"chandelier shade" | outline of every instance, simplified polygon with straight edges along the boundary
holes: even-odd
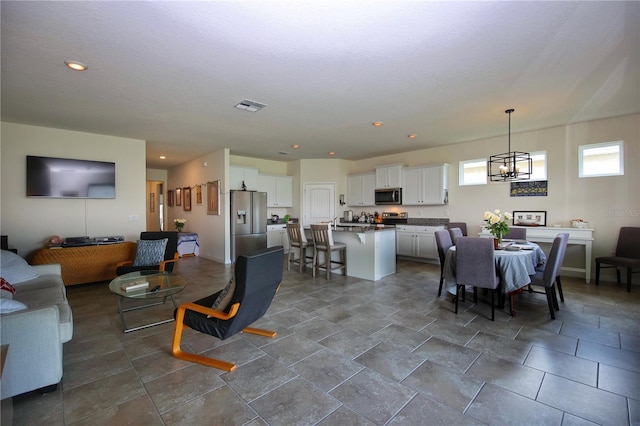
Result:
[[[498,181],[502,182],[509,181],[529,180],[532,173],[532,160],[530,154],[526,152],[511,151],[510,141],[511,135],[511,114],[516,110],[512,109],[508,109],[504,111],[509,115],[508,144],[508,151],[503,153],[490,156],[487,166],[488,175],[491,181]]]

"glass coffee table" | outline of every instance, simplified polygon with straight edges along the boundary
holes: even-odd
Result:
[[[170,298],[175,308],[177,308],[173,295],[183,290],[186,284],[186,280],[181,276],[171,272],[149,271],[141,271],[137,272],[132,272],[118,277],[111,281],[109,285],[109,289],[118,296],[118,311],[123,327],[123,331],[126,333],[174,321],[173,316],[169,319],[159,321],[139,326],[128,328],[125,321],[124,313],[159,305],[166,303],[167,298]],[[124,308],[124,300],[147,300],[151,302],[128,308]],[[128,291],[125,287],[129,287]]]

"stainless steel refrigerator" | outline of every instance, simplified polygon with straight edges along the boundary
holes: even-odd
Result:
[[[235,262],[238,256],[262,249],[267,247],[267,196],[266,192],[243,191],[231,191],[230,195],[231,229],[231,261]]]

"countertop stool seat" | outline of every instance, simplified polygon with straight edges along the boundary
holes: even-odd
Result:
[[[313,275],[315,278],[316,270],[321,269],[326,270],[326,279],[330,279],[332,271],[343,270],[343,275],[347,275],[346,245],[344,243],[334,242],[329,224],[312,224],[311,227],[314,245],[313,264]],[[339,252],[340,256],[340,261],[332,261],[332,252]],[[319,262],[318,252],[324,252],[324,267]]]
[[[307,248],[313,248],[313,243],[308,241],[302,228],[300,223],[291,223],[286,226],[290,247],[288,258],[287,270],[291,270],[291,265],[298,265],[300,274],[304,268],[308,265],[313,265],[313,256],[307,256]],[[299,256],[296,259],[296,248]]]

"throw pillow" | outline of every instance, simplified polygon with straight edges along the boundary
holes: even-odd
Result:
[[[12,299],[0,298],[0,314],[4,314],[13,312],[21,310],[27,309],[27,306],[20,302]]]
[[[216,299],[212,305],[213,309],[224,311],[226,310],[234,294],[235,290],[235,279],[231,277],[231,279],[226,286],[221,292]]]
[[[0,277],[0,290],[5,290],[11,293],[12,295],[15,294],[16,289],[3,277]]]
[[[38,277],[39,275],[23,258],[12,252],[5,250],[0,250],[0,269],[5,280],[6,280],[15,285],[16,284]]]
[[[168,238],[157,240],[138,240],[137,243],[136,255],[133,266],[155,266],[160,264],[164,259]]]

